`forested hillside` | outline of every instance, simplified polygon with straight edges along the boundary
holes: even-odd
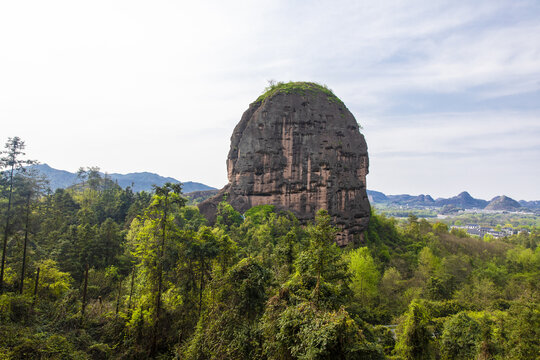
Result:
[[[0,358],[20,359],[370,359],[536,359],[540,351],[540,230],[490,241],[468,237],[464,232],[411,216],[405,225],[373,212],[365,237],[343,249],[335,244],[336,231],[327,213],[321,209],[311,224],[301,224],[291,212],[277,212],[272,206],[257,206],[240,215],[227,202],[220,202],[216,224],[210,226],[195,206],[187,206],[180,185],[168,183],[149,192],[134,193],[129,187],[125,189],[96,172],[89,171],[80,185],[46,194],[44,180],[28,172],[12,173],[11,169],[22,165],[24,143],[11,141],[2,159],[1,197],[2,263],[0,306]]]

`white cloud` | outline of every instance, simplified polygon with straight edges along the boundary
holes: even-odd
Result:
[[[342,98],[364,126],[373,156],[371,178],[376,179],[394,168],[392,157],[383,154],[411,153],[398,161],[414,160],[413,152],[428,151],[439,154],[474,153],[493,149],[487,139],[497,136],[499,146],[508,150],[539,146],[532,134],[537,134],[538,112],[512,104],[502,110],[518,125],[508,128],[502,115],[485,109],[485,102],[504,96],[518,96],[540,90],[540,7],[534,0],[508,3],[488,1],[464,2],[399,1],[381,2],[338,1],[296,2],[278,1],[264,2],[232,1],[187,2],[97,1],[86,3],[68,1],[34,1],[0,3],[0,119],[5,137],[17,135],[25,139],[34,158],[68,170],[95,164],[110,172],[151,171],[185,180],[197,180],[219,187],[226,182],[225,163],[230,135],[245,108],[261,93],[268,79],[317,81],[328,85]],[[467,104],[453,103],[452,116],[437,107],[451,93],[467,99]],[[406,118],[395,110],[410,102],[412,115]],[[467,131],[473,127],[473,133],[489,133],[488,137],[467,138]],[[417,181],[412,169],[408,183]],[[522,187],[538,197],[533,187]],[[410,143],[398,141],[404,134]],[[385,191],[393,192],[390,181]]]

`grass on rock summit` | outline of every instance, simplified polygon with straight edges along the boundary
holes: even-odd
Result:
[[[327,95],[328,100],[331,102],[337,103],[345,106],[343,102],[334,94],[332,90],[327,87],[327,86],[312,82],[279,82],[271,84],[265,88],[265,92],[256,99],[255,103],[259,103],[272,96],[278,93],[291,94],[296,94],[305,95],[311,93],[321,92]]]

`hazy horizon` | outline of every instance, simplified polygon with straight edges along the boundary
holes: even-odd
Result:
[[[394,1],[390,4],[349,1],[317,2],[308,3],[279,1],[255,3],[237,1],[193,3],[121,1],[115,2],[29,1],[0,4],[0,116],[3,133],[0,142],[17,135],[27,143],[27,156],[57,169],[75,172],[80,166],[97,166],[108,173],[150,172],[184,181],[193,181],[220,188],[227,182],[226,161],[232,131],[249,104],[262,93],[268,81],[313,81],[328,85],[341,98],[362,126],[371,160],[367,188],[390,194],[429,194],[434,197],[450,197],[467,190],[474,198],[490,199],[503,194],[518,200],[540,200],[540,27],[540,3],[535,1],[465,2]]]
[[[444,196],[440,196],[436,194],[425,193],[395,193],[382,191],[379,189],[370,188],[368,185],[367,189],[371,191],[376,191],[384,193],[386,195],[410,195],[414,196],[423,195],[429,195],[433,197],[433,199],[442,198],[448,198],[456,196],[463,192],[468,192],[473,198],[478,199],[487,200],[489,201],[499,196],[505,195],[506,196],[512,197],[507,194],[501,193],[490,197],[484,198],[477,196],[466,189],[461,190],[457,193]],[[113,171],[107,171],[100,168],[100,172],[105,173],[109,175],[125,175],[135,173],[150,173],[158,175],[167,178],[172,178],[179,181],[183,183],[190,182],[202,183],[196,180],[190,179],[181,179],[157,173],[147,171],[125,172],[120,173]],[[39,165],[46,165],[56,170],[63,171],[67,171],[71,173],[76,173],[78,169],[74,170],[69,170],[57,168],[45,162],[40,162]],[[515,200],[535,201],[539,199],[518,198],[512,198]],[[222,184],[224,185],[215,188],[218,190],[222,188],[225,184]],[[213,187],[214,186],[204,183],[201,184]]]

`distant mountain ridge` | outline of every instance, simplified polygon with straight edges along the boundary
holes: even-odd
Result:
[[[515,200],[505,196],[500,196],[493,198],[485,208],[487,210],[499,210],[518,209],[522,207],[520,203]]]
[[[154,184],[160,186],[168,182],[179,183],[179,180],[169,177],[164,177],[154,173],[146,172],[136,172],[138,173],[119,174],[117,173],[105,174],[123,188],[130,186],[135,192],[144,191],[151,191]],[[53,191],[59,188],[66,188],[80,182],[76,173],[72,173],[64,170],[55,169],[46,164],[38,164],[30,167],[38,171],[50,180],[50,186]],[[188,182],[182,182],[183,186],[183,192],[186,193],[197,191],[215,190],[215,188],[209,186],[198,182],[186,181]]]
[[[531,201],[519,200],[519,203],[522,207],[534,209],[540,209],[540,200]]]
[[[465,191],[451,198],[438,198],[434,200],[430,195],[411,195],[407,194],[389,195],[379,191],[367,190],[369,201],[374,204],[382,204],[425,207],[441,207],[448,206],[456,208],[469,209],[504,210],[510,211],[531,209],[529,210],[540,211],[540,200],[527,201],[523,200],[517,201],[506,196],[498,196],[489,201],[473,198],[469,193]],[[181,181],[170,177],[164,177],[154,173],[146,172],[139,172],[135,173],[121,174],[116,173],[106,174],[122,188],[131,186],[134,191],[151,191],[154,184],[160,186],[168,182],[177,183]],[[39,164],[30,166],[50,179],[50,186],[53,191],[59,188],[66,188],[80,182],[76,174],[63,170],[55,169],[46,164]],[[204,192],[217,189],[198,182],[187,181],[183,183],[183,193]],[[203,193],[197,193],[197,197],[205,198],[209,194]]]
[[[405,194],[400,195],[387,195],[387,198],[393,203],[407,203],[411,205],[428,206],[434,206],[435,200],[429,195],[425,195],[423,194],[416,196]]]
[[[474,198],[466,191],[462,192],[456,196],[449,198],[438,198],[435,200],[429,195],[410,195],[406,194],[396,195],[387,195],[378,191],[367,190],[367,192],[370,202],[374,204],[382,204],[402,206],[437,207],[446,207],[466,209],[504,210],[508,211],[525,210],[540,211],[540,200],[530,201],[520,200],[519,202],[504,195],[496,197],[489,201]]]
[[[468,192],[464,191],[456,196],[446,199],[437,199],[436,202],[437,206],[444,206],[446,205],[458,207],[466,209],[476,208],[481,209],[485,208],[488,205],[488,201],[480,199],[476,199],[471,196]]]

